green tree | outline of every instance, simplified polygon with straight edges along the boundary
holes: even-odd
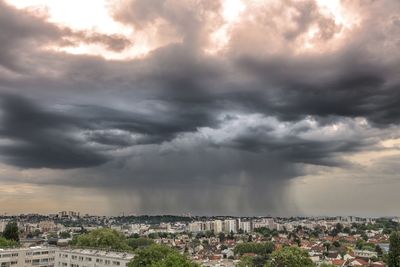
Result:
[[[90,233],[83,234],[77,237],[73,244],[79,247],[83,247],[104,248],[108,249],[121,250],[130,251],[131,249],[127,242],[126,238],[122,234],[115,230],[108,228],[101,228],[103,229],[98,229],[88,232]]]
[[[50,238],[58,238],[58,234],[55,232],[49,232],[47,235],[48,240]]]
[[[253,258],[249,256],[244,256],[240,258],[240,262],[238,263],[237,267],[255,267],[255,265],[253,261]]]
[[[343,226],[342,224],[338,223],[336,224],[336,228],[338,232],[342,232],[344,227]]]
[[[400,236],[399,232],[393,232],[390,236],[390,243],[388,257],[388,266],[391,267],[400,267]]]
[[[271,258],[268,262],[266,266],[269,267],[311,267],[315,266],[309,257],[306,251],[303,250],[297,247],[285,247],[280,250],[276,251],[271,254]]]
[[[375,247],[375,252],[377,252],[378,257],[382,257],[383,253],[383,251],[381,247],[377,244]]]
[[[18,242],[17,242],[13,240],[9,240],[3,237],[0,237],[0,248],[9,248],[16,247],[18,246]]]
[[[59,237],[63,239],[70,238],[71,236],[71,234],[67,231],[63,231],[65,232],[60,232]]]
[[[246,253],[254,253],[263,256],[265,256],[273,252],[274,248],[274,244],[272,242],[260,243],[249,242],[245,243],[237,244],[234,249],[234,253],[237,255],[242,255]]]
[[[3,237],[9,240],[13,240],[14,241],[19,242],[19,231],[18,226],[16,222],[9,222],[6,226],[4,231],[3,233]]]
[[[140,238],[131,238],[127,240],[128,245],[134,250],[138,249],[136,248],[141,248],[149,246],[155,243],[154,242],[152,239],[142,237]]]
[[[340,247],[340,242],[336,240],[332,243],[333,246],[337,248]]]
[[[218,237],[221,243],[225,241],[225,234],[222,232],[221,231],[218,235]]]
[[[129,262],[128,267],[144,267],[142,266],[151,267],[198,267],[198,265],[189,260],[186,256],[179,254],[179,252],[171,248],[164,246],[154,244],[150,246],[142,249],[138,249],[135,258]]]

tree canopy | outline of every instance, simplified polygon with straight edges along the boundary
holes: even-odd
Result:
[[[388,258],[388,266],[391,267],[400,267],[400,236],[399,232],[395,231],[397,232],[393,232],[390,237],[390,244]]]
[[[97,229],[85,234],[78,236],[76,240],[72,244],[81,247],[105,248],[110,249],[119,250],[123,250],[128,251],[133,249],[128,245],[127,240],[122,234],[115,230],[108,228],[104,228],[100,229]]]
[[[195,263],[190,260],[184,255],[182,255],[177,251],[171,248],[164,246],[155,244],[138,250],[134,258],[128,265],[128,267],[141,267],[145,266],[152,267],[199,267],[199,265]]]
[[[297,247],[285,247],[277,251],[275,251],[271,254],[271,258],[268,262],[266,266],[269,267],[289,267],[287,266],[294,267],[311,267],[315,266],[309,257],[306,251],[303,250]]]
[[[235,248],[234,249],[234,253],[238,255],[242,255],[246,253],[253,253],[264,256],[273,252],[274,248],[274,244],[272,242],[260,243],[249,242],[245,243],[237,244]]]
[[[9,240],[3,237],[0,237],[0,248],[9,248],[16,247],[18,246],[18,242],[17,242],[13,240]]]
[[[16,222],[9,222],[6,226],[4,231],[3,233],[3,237],[8,240],[12,240],[16,242],[19,242],[19,231],[18,226]]]
[[[146,247],[151,245],[155,243],[154,242],[152,239],[141,237],[137,238],[130,238],[127,240],[128,244],[131,248],[135,250],[135,249],[140,248]]]

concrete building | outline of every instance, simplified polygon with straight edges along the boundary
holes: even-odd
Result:
[[[202,230],[202,222],[197,222],[199,221],[195,222],[189,223],[188,227],[188,231],[191,232],[201,232]]]
[[[244,232],[246,233],[250,233],[251,231],[251,222],[249,221],[242,221],[241,223],[240,221],[239,228],[240,229]]]
[[[85,249],[61,249],[56,252],[55,263],[55,267],[126,267],[131,259],[133,259],[133,254],[120,252],[115,252],[99,250]]]
[[[33,266],[42,267],[55,267],[55,262],[56,248],[40,247],[33,247],[31,248],[5,249],[0,249],[0,267],[29,267]]]
[[[217,234],[218,233],[223,232],[223,222],[220,220],[216,220],[212,221],[212,230],[215,231],[213,232]]]
[[[134,257],[133,254],[98,250],[84,249],[61,249],[53,247],[31,247],[33,248],[1,249],[0,250],[0,267],[126,267],[130,260]]]
[[[236,233],[237,231],[236,224],[236,220],[234,219],[227,219],[229,220],[224,220],[224,229],[223,229],[225,233],[229,233],[231,232]]]
[[[45,220],[47,221],[40,221],[38,225],[41,231],[44,232],[56,231],[58,230],[57,226],[54,222],[50,220]]]

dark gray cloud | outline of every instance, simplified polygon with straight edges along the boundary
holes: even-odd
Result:
[[[400,26],[396,1],[360,5],[344,2],[349,10],[356,10],[362,18],[360,26],[348,32],[331,17],[321,12],[315,1],[285,1],[276,6],[248,7],[253,19],[245,18],[230,30],[229,44],[217,56],[204,53],[204,47],[210,43],[209,36],[223,21],[220,2],[203,0],[198,5],[172,1],[126,1],[110,11],[115,19],[139,31],[154,30],[161,41],[173,37],[173,41],[152,51],[143,58],[120,60],[106,60],[98,56],[76,55],[46,50],[43,45],[53,44],[61,47],[78,43],[100,43],[113,52],[122,52],[136,42],[124,36],[76,31],[51,24],[44,19],[0,2],[0,20],[0,89],[2,93],[0,105],[0,159],[6,164],[20,168],[50,168],[57,174],[50,178],[36,179],[35,183],[127,190],[135,193],[138,209],[151,212],[179,212],[189,208],[198,213],[229,211],[266,212],[285,207],[285,185],[295,177],[307,174],[304,166],[311,165],[345,168],[355,167],[344,157],[352,153],[376,149],[381,139],[398,137],[396,130],[400,117],[398,107],[400,103],[398,70],[400,65],[398,49]],[[303,53],[296,50],[310,29],[320,29],[314,39],[316,51]],[[277,16],[286,10],[293,10],[294,17]],[[342,33],[345,38],[335,41]]]
[[[95,166],[103,163],[107,161],[107,157],[91,149],[81,141],[73,136],[78,126],[72,118],[63,115],[56,112],[46,111],[40,107],[26,100],[19,97],[7,95],[2,95],[1,100],[1,119],[0,136],[10,141],[5,144],[1,145],[2,157],[5,162],[17,166],[27,168],[73,168]]]

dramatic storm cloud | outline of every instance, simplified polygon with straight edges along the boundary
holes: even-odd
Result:
[[[399,157],[400,89],[400,2],[394,1],[305,0],[301,1],[191,1],[163,0],[89,1],[85,4],[73,1],[58,4],[51,1],[9,1],[0,2],[0,183],[0,202],[9,207],[8,212],[38,211],[46,212],[61,208],[111,214],[124,211],[139,213],[177,213],[257,215],[264,214],[367,214],[383,204],[382,214],[392,214],[397,208],[386,204],[388,199],[377,200],[366,209],[359,200],[373,193],[374,188],[365,186],[366,192],[348,189],[379,182],[379,192],[400,188],[396,162]],[[319,203],[334,190],[340,190],[338,180],[349,193],[325,207]],[[18,198],[22,201],[31,194],[36,194],[31,207],[11,199]],[[71,192],[71,199],[56,198],[67,189]],[[45,193],[45,188],[58,193]]]

